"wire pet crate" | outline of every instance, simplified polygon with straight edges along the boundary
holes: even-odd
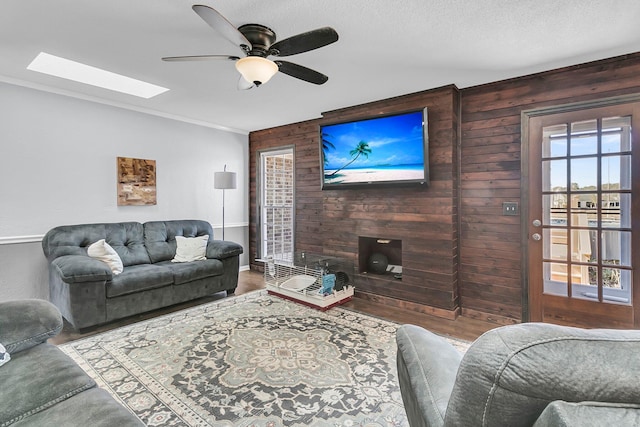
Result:
[[[263,260],[265,264],[264,275],[267,291],[272,294],[301,303],[308,306],[324,310],[343,303],[351,299],[354,294],[354,289],[350,282],[350,274],[353,266],[343,260],[337,258],[320,256],[301,253],[295,255],[293,261],[275,260],[271,258]]]

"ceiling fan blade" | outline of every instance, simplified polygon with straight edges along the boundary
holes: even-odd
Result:
[[[245,78],[241,75],[239,78],[237,86],[238,91],[239,90],[247,90],[251,89],[255,87],[255,84],[251,83],[244,79]]]
[[[322,28],[299,34],[277,42],[270,47],[270,54],[276,56],[288,56],[301,53],[322,47],[335,42],[338,40],[338,34],[332,27],[324,27]]]
[[[279,71],[290,76],[315,84],[319,85],[323,84],[328,80],[327,76],[312,69],[293,63],[279,60],[274,62],[279,66]]]
[[[195,56],[187,56],[167,57],[163,57],[162,60],[167,62],[178,61],[196,61],[219,60],[230,60],[235,61],[241,58],[230,55],[199,55]]]
[[[192,8],[206,23],[235,45],[240,46],[244,45],[251,48],[251,44],[241,32],[223,16],[213,8],[205,5],[193,5]]]

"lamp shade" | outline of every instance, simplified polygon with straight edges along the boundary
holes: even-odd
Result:
[[[249,56],[238,60],[235,64],[236,68],[247,82],[253,83],[257,86],[267,82],[278,70],[278,66],[273,61],[257,56]]]
[[[236,173],[234,172],[222,171],[224,172],[214,172],[214,189],[236,189]]]

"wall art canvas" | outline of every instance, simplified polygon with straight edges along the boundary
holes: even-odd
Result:
[[[117,194],[118,206],[145,205],[157,205],[156,180],[156,160],[139,159],[123,157],[117,157]]]

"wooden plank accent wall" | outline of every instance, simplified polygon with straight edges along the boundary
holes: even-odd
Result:
[[[358,263],[358,242],[360,236],[402,240],[403,279],[398,280],[372,275],[354,275],[357,291],[440,308],[445,311],[458,313],[457,256],[458,225],[457,212],[459,97],[456,87],[449,86],[433,90],[324,113],[321,119],[250,133],[251,219],[256,216],[256,156],[258,151],[295,144],[296,186],[296,249],[343,257]],[[425,186],[331,190],[321,191],[319,124],[365,118],[419,109],[428,107],[428,120],[431,185]],[[250,258],[255,260],[256,246],[255,220],[250,220]]]
[[[257,174],[260,152],[285,147],[294,147],[295,186],[295,239],[296,250],[314,253],[323,253],[323,247],[324,237],[322,233],[321,219],[322,215],[322,192],[320,186],[319,133],[318,128],[320,120],[312,120],[250,133],[249,137],[250,205],[249,237],[250,245],[249,250],[250,268],[263,271],[263,263],[255,261],[258,250],[257,222],[258,218],[257,193]]]
[[[462,315],[504,323],[522,321],[526,289],[523,285],[523,275],[526,269],[521,260],[522,243],[521,238],[521,222],[519,216],[502,216],[502,203],[506,201],[526,204],[527,200],[521,198],[521,111],[623,95],[640,92],[640,54],[633,54],[461,90],[461,137],[460,192],[460,273],[459,287],[461,299]]]
[[[528,203],[521,195],[521,111],[640,92],[640,53],[619,57],[460,90],[450,86],[329,112],[319,119],[250,133],[250,256],[252,268],[261,268],[261,264],[254,262],[256,251],[256,151],[290,145],[295,145],[296,177],[296,249],[352,258],[357,263],[358,236],[382,237],[403,240],[403,280],[392,282],[360,278],[356,285],[357,291],[378,295],[386,301],[396,300],[401,308],[419,304],[450,312],[461,309],[462,315],[503,324],[516,323],[523,320],[525,288],[522,280],[526,268],[522,260],[521,222],[519,216],[502,216],[502,201]],[[428,188],[345,190],[321,191],[320,184],[318,127],[321,123],[367,117],[425,107],[429,107],[429,129],[432,183]]]
[[[458,308],[457,263],[457,121],[458,91],[454,86],[438,89],[324,113],[322,118],[327,122],[335,122],[424,108],[428,108],[429,153],[430,157],[430,186],[416,187],[323,191],[323,228],[326,237],[323,248],[325,253],[346,257],[357,257],[359,236],[398,240],[402,240],[402,280],[396,280],[371,274],[356,277],[355,284],[357,292],[363,292],[440,308],[453,312]]]

